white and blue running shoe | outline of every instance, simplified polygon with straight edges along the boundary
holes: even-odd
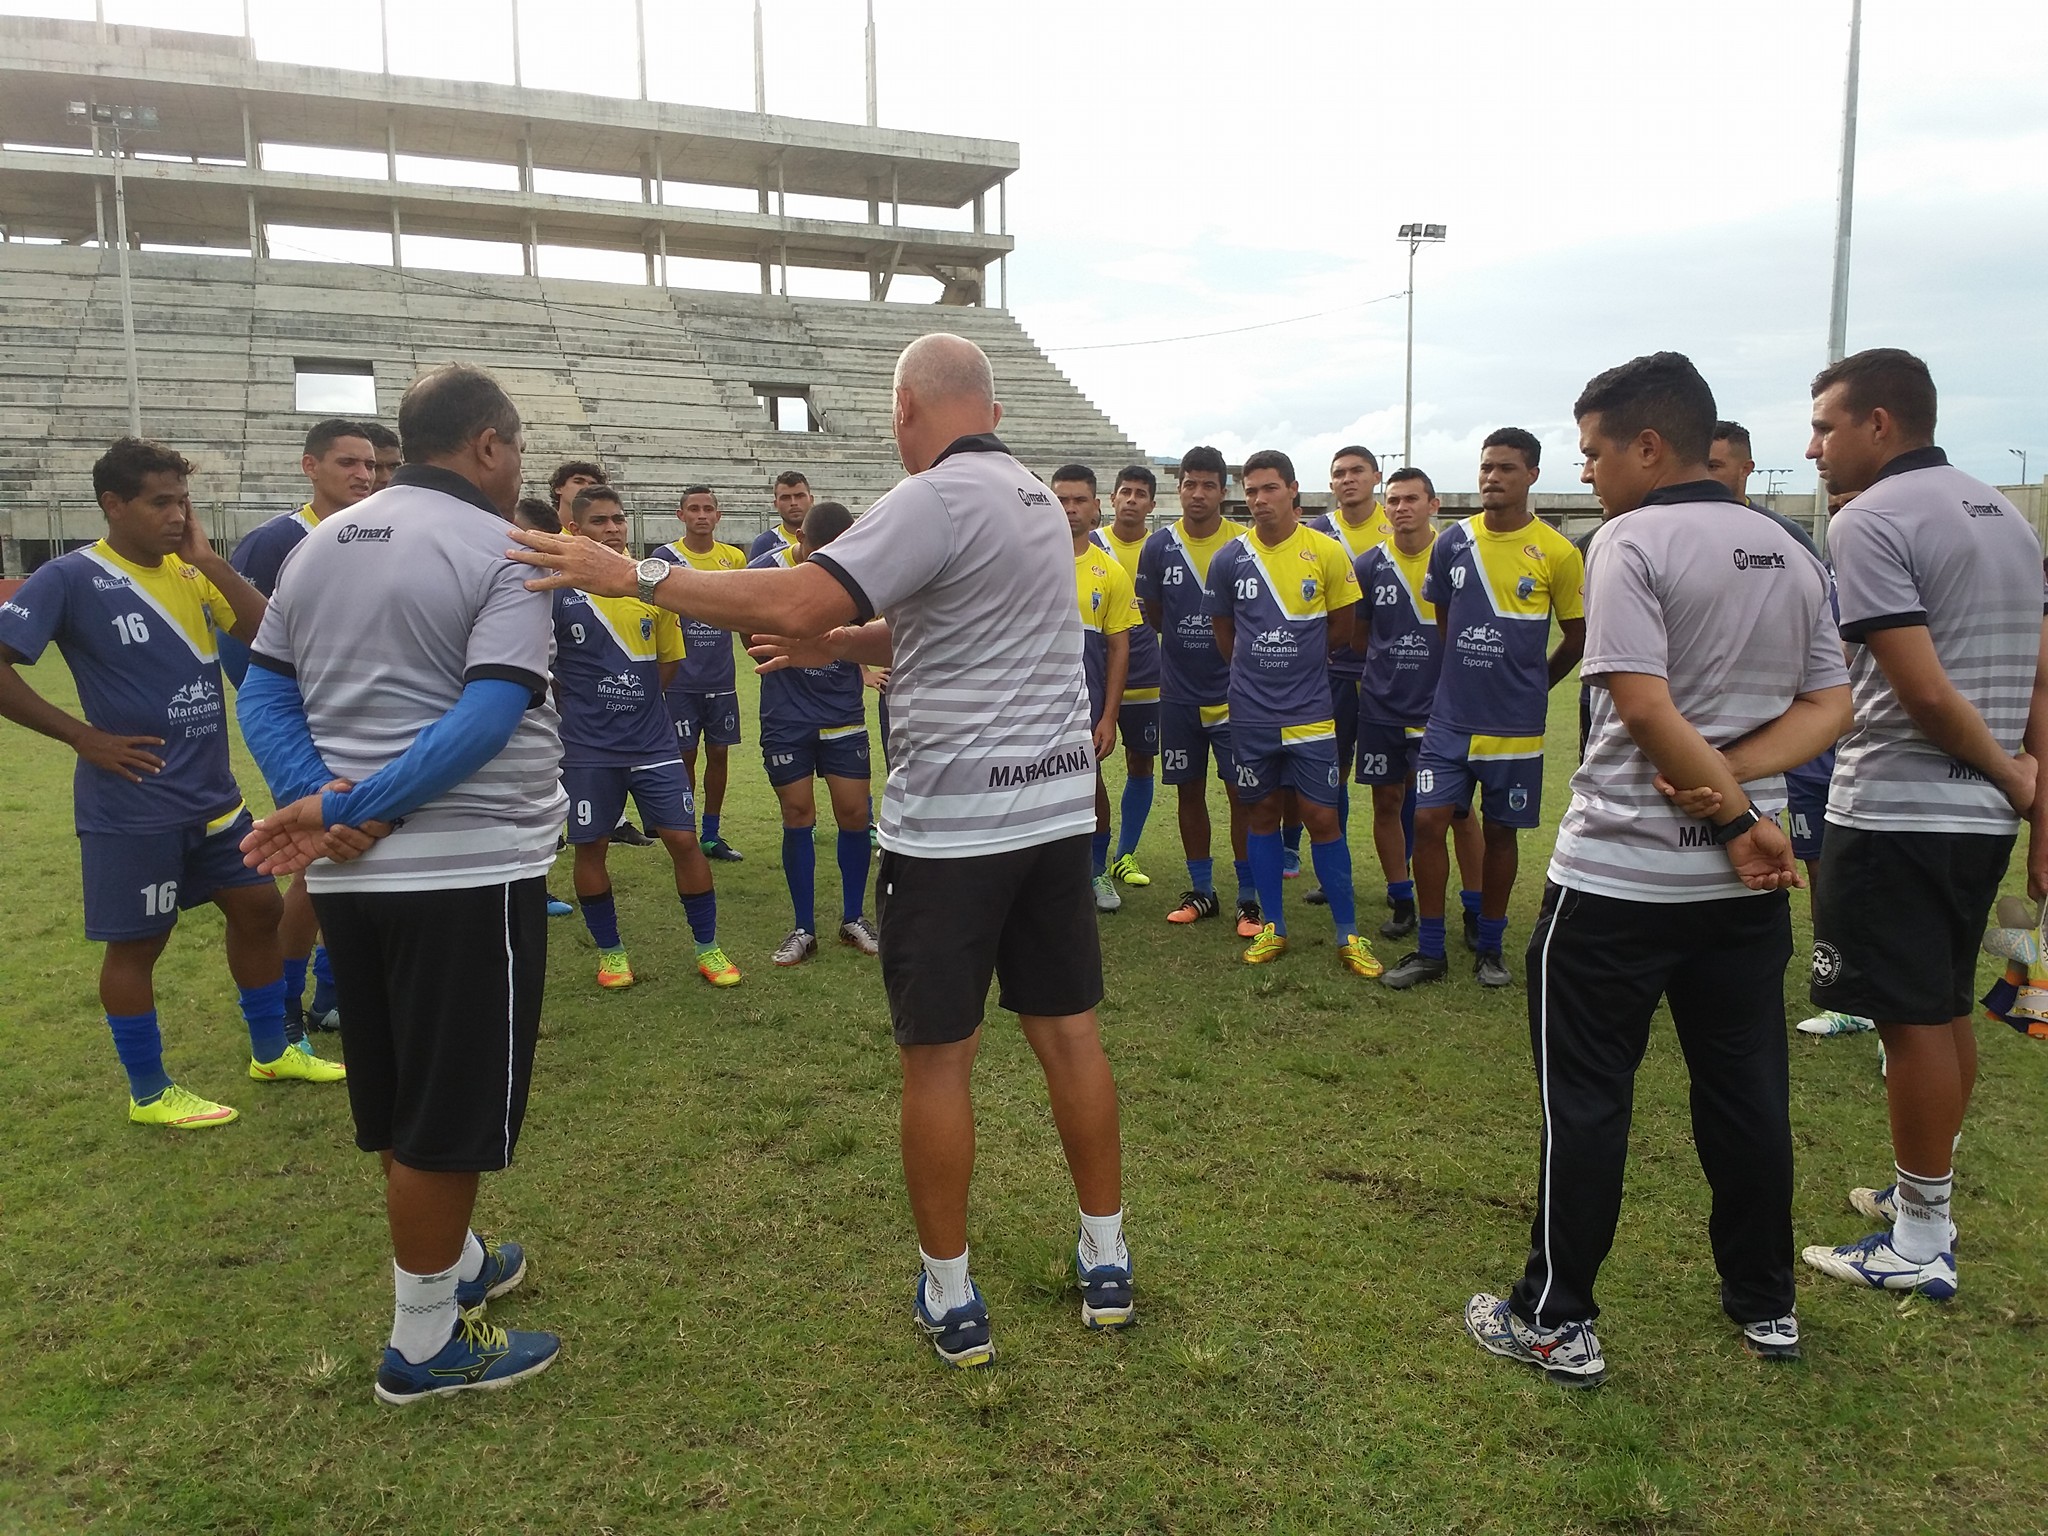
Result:
[[[1876,1232],[1858,1241],[1837,1247],[1808,1246],[1801,1255],[1806,1263],[1822,1273],[1850,1283],[1884,1291],[1916,1292],[1933,1301],[1948,1301],[1956,1295],[1957,1271],[1953,1252],[1945,1252],[1924,1263],[1907,1260],[1894,1248],[1891,1232]]]
[[[1485,1292],[1470,1297],[1464,1312],[1464,1328],[1485,1350],[1500,1357],[1538,1366],[1553,1383],[1571,1388],[1595,1388],[1604,1380],[1605,1366],[1598,1338],[1589,1322],[1568,1322],[1554,1329],[1537,1329],[1514,1315],[1507,1300]]]
[[[969,1300],[939,1316],[933,1316],[926,1303],[927,1277],[920,1268],[914,1288],[914,1320],[942,1361],[955,1368],[970,1369],[989,1365],[994,1357],[990,1325],[986,1305],[977,1288],[969,1280]]]

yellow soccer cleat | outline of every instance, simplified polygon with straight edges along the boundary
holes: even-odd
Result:
[[[1109,872],[1111,876],[1125,885],[1142,888],[1151,885],[1151,877],[1141,869],[1133,852],[1117,856],[1110,866]]]
[[[176,1084],[172,1084],[147,1105],[130,1100],[130,1117],[131,1123],[162,1126],[175,1129],[198,1129],[224,1125],[238,1118],[238,1112],[231,1107],[204,1099]]]
[[[697,955],[696,966],[701,977],[715,987],[729,987],[738,985],[742,979],[740,971],[721,948],[715,946]]]
[[[1265,964],[1278,959],[1286,952],[1288,945],[1287,937],[1279,934],[1274,924],[1267,923],[1260,929],[1250,945],[1242,953],[1242,961],[1249,965]]]
[[[316,1083],[330,1083],[346,1080],[346,1069],[343,1064],[319,1057],[306,1048],[290,1045],[276,1060],[261,1064],[252,1058],[249,1067],[249,1075],[253,1080],[267,1082],[294,1080]]]
[[[1362,935],[1354,934],[1346,937],[1339,950],[1340,963],[1351,973],[1366,978],[1378,978],[1382,973],[1383,967]]]
[[[596,978],[599,987],[608,990],[619,990],[632,986],[635,980],[626,952],[622,949],[601,952]]]

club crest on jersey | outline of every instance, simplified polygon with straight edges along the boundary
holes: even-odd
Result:
[[[1526,574],[1519,578],[1516,588],[1516,594],[1519,599],[1526,600],[1532,597],[1535,587],[1535,580],[1533,576]]]
[[[1301,596],[1304,601],[1312,601],[1317,594],[1317,582],[1314,577],[1304,578],[1301,584]]]
[[[1519,812],[1527,809],[1528,803],[1528,792],[1526,788],[1514,787],[1509,790],[1507,801],[1508,808],[1512,811]]]
[[[1090,592],[1090,602],[1091,612],[1099,612],[1102,602],[1102,595],[1100,590]]]
[[[652,617],[643,617],[640,621],[640,633],[643,640],[651,639],[653,635],[654,623]]]
[[[1811,963],[1811,979],[1814,986],[1826,986],[1832,984],[1841,973],[1842,963],[1840,954],[1831,944],[1824,942],[1815,942]]]

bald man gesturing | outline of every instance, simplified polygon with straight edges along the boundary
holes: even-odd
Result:
[[[914,1295],[914,1318],[947,1364],[972,1368],[994,1358],[986,1305],[968,1275],[966,1220],[975,1138],[969,1083],[991,977],[1040,1061],[1081,1210],[1076,1267],[1088,1327],[1121,1328],[1134,1316],[1130,1259],[1122,1237],[1118,1098],[1095,1018],[1103,987],[1089,854],[1094,821],[1094,769],[1068,528],[1058,501],[993,435],[1001,416],[987,356],[959,336],[930,334],[912,343],[897,361],[893,431],[908,476],[827,549],[792,569],[710,572],[628,559],[587,540],[520,531],[513,558],[554,572],[529,584],[634,596],[755,637],[752,652],[766,669],[844,660],[891,668],[891,766],[881,807],[878,894],[882,967],[904,1074],[900,1145],[924,1265]]]

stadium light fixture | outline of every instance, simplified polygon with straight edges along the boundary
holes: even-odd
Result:
[[[137,359],[125,205],[123,137],[124,132],[149,132],[158,128],[158,113],[154,107],[74,101],[67,105],[67,117],[87,124],[94,132],[94,147],[97,152],[100,129],[111,134],[116,211],[117,250],[128,399],[130,435],[139,437],[142,433]]]
[[[1409,248],[1407,299],[1407,338],[1404,389],[1404,428],[1402,466],[1407,468],[1412,462],[1412,392],[1414,319],[1414,276],[1416,251],[1422,243],[1442,243],[1446,238],[1445,224],[1414,222],[1400,225],[1396,239],[1406,242]]]
[[[2007,451],[2020,459],[2021,472],[2020,479],[2020,484],[2030,484],[2028,477],[2028,454],[2026,449],[2012,448]]]

